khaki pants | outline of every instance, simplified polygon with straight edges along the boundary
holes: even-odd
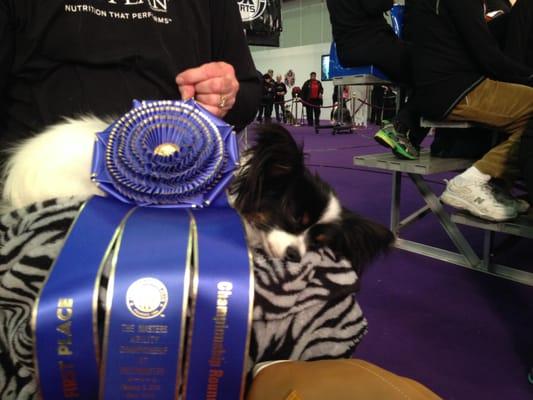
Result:
[[[490,79],[486,79],[464,97],[451,112],[447,119],[455,121],[469,121],[496,128],[508,134],[508,138],[487,153],[473,165],[482,172],[494,178],[503,179],[509,182],[517,178],[519,174],[518,159],[520,139],[529,120],[533,118],[533,89],[527,86],[496,81]]]
[[[393,374],[365,361],[353,359],[347,360],[329,360],[305,362],[301,361],[283,362],[271,365],[260,371],[253,382],[246,400],[352,400],[356,399],[369,400],[435,400],[441,398],[414,380]]]

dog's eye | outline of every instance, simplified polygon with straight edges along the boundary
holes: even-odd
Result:
[[[316,236],[315,235],[314,240],[318,243],[325,244],[327,241],[327,236],[324,234],[320,234]]]
[[[245,215],[245,218],[251,223],[255,225],[259,228],[260,228],[267,225],[268,221],[268,216],[264,213],[256,212],[258,213],[249,213]]]
[[[300,225],[305,226],[309,225],[310,223],[310,218],[308,214],[306,213],[302,213],[304,214],[298,215],[295,218],[295,222]]]

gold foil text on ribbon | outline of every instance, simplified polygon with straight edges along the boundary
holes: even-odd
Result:
[[[216,313],[214,318],[215,324],[211,353],[211,357],[209,360],[209,369],[207,393],[206,400],[214,400],[218,399],[218,392],[219,380],[224,376],[224,371],[221,367],[224,359],[225,348],[224,347],[224,341],[225,331],[227,327],[226,323],[229,303],[229,299],[232,294],[233,286],[231,282],[222,281],[217,284],[217,302]]]

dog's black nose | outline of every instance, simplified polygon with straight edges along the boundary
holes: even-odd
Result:
[[[289,246],[286,250],[286,258],[288,261],[295,262],[299,262],[301,261],[301,257],[299,252],[297,248],[292,246]]]

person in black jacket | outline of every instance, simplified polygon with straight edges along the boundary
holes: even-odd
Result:
[[[310,79],[304,82],[301,93],[301,97],[304,102],[308,124],[310,126],[319,126],[320,122],[321,107],[323,103],[323,87],[320,81],[316,79],[316,72],[310,72]],[[313,120],[313,115],[314,117],[314,123]]]
[[[66,4],[61,0],[49,0],[45,5],[37,0],[5,0],[0,3],[0,150],[65,117],[87,114],[99,116],[120,115],[131,108],[133,99],[147,100],[188,98],[193,97],[210,111],[240,129],[253,119],[260,99],[260,82],[244,35],[238,6],[234,0],[210,0],[155,2],[117,0],[75,4]]]
[[[259,109],[257,117],[257,121],[260,122],[270,123],[272,114],[275,92],[275,86],[271,76],[269,73],[263,74],[263,84],[261,100]]]
[[[330,16],[333,37],[336,44],[337,52],[341,64],[346,67],[352,67],[368,65],[374,65],[386,74],[392,81],[412,87],[414,86],[412,74],[410,47],[407,42],[398,38],[391,27],[384,18],[384,13],[393,7],[393,0],[327,0],[327,5]],[[419,127],[419,115],[413,106],[413,102],[409,101],[400,110],[393,123],[388,123],[375,135],[375,139],[381,144],[391,148],[395,154],[402,158],[411,159],[418,158],[418,147],[428,131]]]
[[[282,80],[282,75],[277,75],[275,84],[275,94],[274,101],[275,113],[277,122],[281,122],[286,123],[285,106],[284,97],[287,92],[287,88],[285,84]]]
[[[522,63],[504,54],[491,34],[485,20],[483,0],[417,0],[413,8],[410,22],[414,41],[414,74],[417,87],[417,104],[422,113],[429,118],[462,121],[470,121],[497,128],[507,134],[507,139],[489,151],[469,169],[449,181],[441,198],[443,202],[455,207],[465,209],[477,216],[498,221],[512,218],[529,207],[527,203],[517,200],[493,185],[497,180],[510,185],[519,173],[519,142],[533,116],[533,68]],[[511,12],[516,17],[523,17],[532,14],[531,2],[519,0]],[[528,37],[528,32],[523,32],[524,37]]]

